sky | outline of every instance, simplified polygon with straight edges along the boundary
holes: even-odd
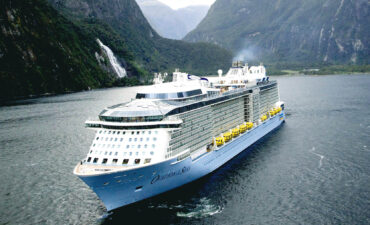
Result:
[[[209,5],[213,4],[216,0],[158,0],[161,2],[169,6],[174,9],[177,9],[186,7],[192,5]]]

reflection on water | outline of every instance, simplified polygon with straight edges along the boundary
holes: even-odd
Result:
[[[287,122],[278,130],[252,147],[250,152],[244,152],[217,171],[193,183],[156,197],[107,213],[103,205],[92,191],[72,173],[74,167],[86,154],[94,135],[92,131],[84,128],[85,118],[96,116],[104,107],[127,101],[134,97],[138,87],[99,90],[19,101],[0,108],[0,163],[1,167],[0,210],[0,223],[17,224],[39,223],[44,224],[120,224],[125,223],[188,224],[370,224],[369,208],[370,196],[370,166],[369,162],[370,154],[370,76],[366,75],[340,76],[286,76],[278,78],[281,98],[286,102]]]

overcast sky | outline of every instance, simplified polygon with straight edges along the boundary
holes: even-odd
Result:
[[[158,0],[161,2],[166,4],[172,8],[174,9],[183,8],[192,5],[210,5],[214,3],[216,1],[214,0]]]

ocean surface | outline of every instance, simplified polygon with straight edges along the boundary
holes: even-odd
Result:
[[[242,153],[217,171],[208,176],[181,188],[145,201],[107,213],[103,205],[92,191],[80,180],[72,172],[75,165],[85,157],[95,133],[83,127],[87,118],[96,116],[104,107],[127,101],[134,97],[137,87],[106,89],[19,101],[0,107],[0,224],[222,224],[370,224],[370,75],[330,75],[328,76],[290,76],[274,77],[279,83],[281,99],[286,102],[287,121],[283,126],[253,146],[249,153]]]

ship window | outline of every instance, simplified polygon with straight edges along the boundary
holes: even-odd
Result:
[[[147,136],[146,141],[149,141],[149,137],[148,138]]]
[[[131,145],[127,145],[126,148],[128,149],[130,146]]]
[[[147,148],[147,144],[146,145],[145,143],[144,148]]]
[[[148,131],[149,134],[151,134],[151,131]]]
[[[114,146],[116,145],[112,145],[112,148],[116,147]]]
[[[112,155],[112,152],[110,152],[109,155]]]
[[[102,164],[106,164],[108,160],[107,158],[104,158],[102,162]]]
[[[140,159],[135,159],[135,164],[139,164],[140,163]]]
[[[141,145],[138,145],[137,148],[141,148]]]
[[[154,155],[154,152],[152,151],[149,153],[152,155]]]
[[[106,131],[106,129],[104,132],[105,135]]]
[[[129,160],[130,159],[124,159],[122,163],[123,164],[128,164]]]
[[[117,148],[120,148],[120,145],[117,145]]]
[[[110,138],[110,141],[114,140],[112,139],[114,138]]]
[[[105,141],[108,141],[108,137],[106,137]]]
[[[110,144],[109,145],[108,143],[107,148],[110,148]]]
[[[134,135],[134,131],[132,131],[131,134]]]
[[[105,144],[103,144],[102,147],[105,147]]]
[[[140,141],[143,141],[143,138],[140,138]]]
[[[115,131],[113,131],[113,134],[115,134]]]
[[[137,138],[134,138],[135,143],[137,140]]]
[[[100,130],[99,133],[100,134],[103,132]]]
[[[121,133],[124,135],[125,135],[125,132]]]
[[[111,134],[111,131],[109,131],[108,134]]]
[[[155,148],[155,144],[152,144],[152,148]]]
[[[129,155],[132,156],[132,152],[130,152]]]
[[[129,138],[129,142],[133,141],[132,140],[132,138]]]
[[[88,162],[92,161],[91,160],[91,157],[89,157],[87,161]]]
[[[139,135],[140,133],[138,130],[136,134]]]
[[[104,154],[105,155],[109,154],[108,153],[107,150]]]
[[[115,156],[119,155],[118,154],[118,152],[115,152]]]
[[[155,131],[155,134],[158,134],[158,131]]]
[[[117,134],[118,136],[120,133],[120,131],[118,131]]]
[[[99,140],[99,137],[97,137],[96,140]]]
[[[93,163],[97,163],[98,162],[98,158],[94,158]]]
[[[142,131],[142,134],[145,134],[145,131]]]
[[[97,146],[95,145],[97,144],[93,144],[93,147]]]
[[[158,139],[155,137],[154,136],[153,141],[156,141]]]
[[[145,159],[145,160],[144,164],[149,163],[150,163],[151,159],[149,158]]]
[[[115,142],[116,141],[119,139],[115,138]]]
[[[123,140],[123,138],[121,138],[120,141],[121,143]]]
[[[136,155],[139,155],[139,152],[136,152]]]
[[[114,164],[116,164],[118,161],[118,159],[113,159],[112,162]]]

